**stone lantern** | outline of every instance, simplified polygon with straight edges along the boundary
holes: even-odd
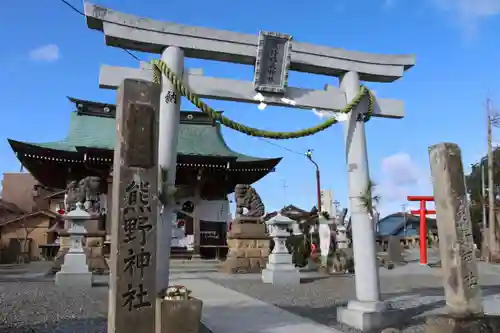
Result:
[[[288,251],[286,245],[286,241],[290,234],[288,231],[295,221],[278,213],[277,215],[266,222],[270,236],[274,242],[274,247],[272,253],[269,255],[266,267],[262,272],[262,280],[264,283],[268,283],[280,285],[296,285],[300,284],[300,275],[298,270],[294,265],[292,261],[292,256]]]
[[[85,222],[95,218],[83,209],[83,205],[81,203],[77,203],[75,209],[63,216],[63,219],[69,221],[69,226],[68,233],[71,241],[71,245],[64,257],[64,262],[59,272],[56,273],[55,280],[55,285],[63,287],[83,287],[90,288],[92,285],[92,275],[87,264],[87,257],[83,249],[82,241],[87,232],[84,226]]]

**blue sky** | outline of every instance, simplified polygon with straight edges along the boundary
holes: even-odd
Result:
[[[465,165],[475,162],[486,150],[484,102],[488,95],[499,106],[500,47],[496,36],[500,26],[500,0],[318,0],[309,2],[290,0],[263,1],[219,0],[208,1],[194,0],[172,1],[144,0],[95,0],[98,4],[125,12],[178,23],[257,34],[259,30],[275,31],[290,34],[299,41],[359,51],[393,54],[416,54],[418,64],[396,83],[369,85],[378,96],[405,100],[407,116],[403,120],[373,119],[367,125],[368,150],[371,176],[376,181],[383,200],[380,208],[383,214],[399,209],[408,194],[432,194],[429,179],[427,147],[438,142],[455,142],[461,146]],[[27,0],[9,2],[0,13],[2,49],[0,53],[0,97],[1,101],[0,172],[19,171],[20,165],[7,143],[7,138],[31,142],[41,142],[61,139],[65,136],[72,106],[64,96],[100,101],[115,102],[115,92],[98,89],[98,75],[100,64],[137,67],[137,61],[119,49],[105,46],[102,33],[89,30],[82,17],[57,0],[48,1]],[[309,209],[315,202],[314,168],[301,153],[313,148],[315,159],[321,167],[323,188],[332,189],[343,207],[347,202],[345,157],[342,124],[309,138],[276,143],[296,153],[224,128],[225,141],[235,150],[254,156],[285,157],[275,172],[256,184],[269,211],[290,203]],[[270,107],[262,111],[249,104],[209,101],[210,106],[225,110],[225,114],[236,120],[252,126],[276,130],[292,130],[319,123],[320,119],[310,111]],[[247,80],[252,80],[253,67],[188,59],[185,67],[202,67],[206,75]],[[338,84],[335,78],[292,72],[289,85],[321,89],[325,83]],[[154,59],[155,55],[136,53],[143,60]],[[78,8],[82,8],[82,2],[69,0]],[[189,103],[184,103],[184,109],[194,109]]]

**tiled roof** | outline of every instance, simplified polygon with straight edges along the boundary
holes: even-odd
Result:
[[[4,226],[21,220],[31,218],[38,215],[43,215],[47,216],[51,218],[58,218],[59,214],[44,209],[42,210],[38,210],[38,211],[26,214],[21,214],[8,220],[0,222],[0,226]]]
[[[420,217],[410,214],[406,214],[401,212],[397,212],[384,217],[378,221],[379,228],[388,222],[391,222],[390,229],[386,230],[385,234],[390,235],[396,235],[400,231],[404,229],[405,225],[415,224],[420,226]],[[426,221],[428,229],[433,230],[437,229],[437,222],[435,218],[427,217]]]
[[[12,203],[6,201],[0,198],[0,211],[2,210],[10,212],[10,213],[19,214],[25,213],[25,211],[20,208],[16,205]]]
[[[76,147],[88,147],[109,150],[113,150],[115,145],[116,126],[114,118],[109,118],[85,115],[80,115],[76,112],[72,112],[71,115],[69,133],[65,139],[60,141],[43,143],[25,143],[28,144],[49,149],[73,152],[77,151]],[[179,129],[178,154],[185,155],[227,157],[233,157],[242,162],[262,160],[267,159],[249,156],[232,151],[225,142],[220,131],[220,125],[216,124],[196,123],[181,123]]]

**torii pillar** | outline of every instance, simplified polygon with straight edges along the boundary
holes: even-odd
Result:
[[[355,277],[356,299],[349,301],[347,307],[337,308],[337,320],[361,330],[366,330],[380,327],[388,321],[386,310],[386,304],[381,300],[379,274],[379,266],[376,255],[375,229],[367,211],[363,204],[361,199],[369,184],[369,172],[365,128],[365,124],[360,115],[366,112],[367,106],[366,102],[362,102],[358,107],[350,112],[344,124],[344,130],[346,150],[346,157],[348,176],[348,184],[349,206],[351,213],[351,220],[354,262],[355,266]],[[347,103],[354,99],[360,90],[360,77],[357,72],[349,71],[342,75],[340,79],[340,88],[345,92]]]

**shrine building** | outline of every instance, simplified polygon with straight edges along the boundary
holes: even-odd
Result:
[[[213,247],[225,246],[229,207],[228,194],[232,193],[236,184],[253,184],[274,170],[281,158],[262,158],[245,155],[231,150],[224,140],[219,124],[200,111],[181,111],[179,132],[176,183],[178,191],[177,200],[182,209],[178,216],[178,220],[173,229],[172,247],[190,250],[194,247],[193,223],[200,223],[200,241],[199,252],[204,253],[213,253]],[[67,137],[59,141],[41,143],[27,142],[7,139],[22,165],[44,186],[55,189],[64,189],[71,181],[83,179],[88,176],[100,176],[103,184],[103,193],[100,206],[101,222],[97,228],[109,236],[110,220],[106,213],[110,210],[113,156],[116,138],[115,105],[82,100],[69,97],[70,101],[75,104],[76,110],[71,113]]]

